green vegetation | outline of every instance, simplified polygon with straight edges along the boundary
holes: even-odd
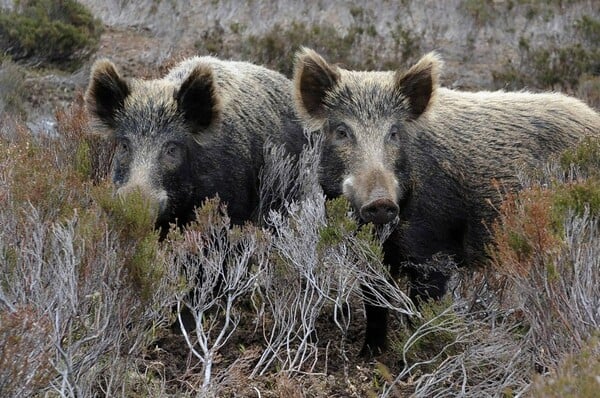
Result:
[[[493,71],[492,74],[495,84],[500,87],[506,87],[516,89],[528,86],[541,89],[564,88],[569,89],[576,88],[583,76],[593,73],[600,63],[600,49],[587,48],[579,43],[570,46],[543,48],[530,48],[526,40],[521,38],[519,48],[522,53],[520,64],[516,65],[509,63],[505,64],[502,70]]]
[[[151,206],[147,199],[139,192],[133,192],[124,197],[115,197],[103,187],[95,191],[95,199],[107,216],[108,227],[112,230],[117,232],[124,249],[122,256],[123,264],[132,286],[140,296],[143,303],[149,302],[164,274],[161,263],[158,256],[159,240],[158,232],[154,229],[155,220],[157,212]]]
[[[380,241],[377,237],[372,224],[363,225],[359,226],[356,220],[350,216],[350,205],[346,198],[341,197],[326,201],[327,222],[319,231],[319,240],[317,248],[320,252],[327,249],[345,243],[349,237],[354,237],[353,250],[358,251],[366,250],[366,256],[376,260],[382,261],[383,255]]]
[[[460,327],[466,327],[465,320],[457,314],[452,307],[453,303],[449,296],[445,296],[441,301],[429,301],[422,303],[420,310],[421,318],[411,319],[412,323],[411,327],[397,332],[391,340],[390,348],[394,356],[400,361],[406,361],[405,366],[409,366],[418,363],[423,363],[420,372],[431,372],[450,356],[458,354],[464,349],[460,342],[460,336],[456,334]]]
[[[421,47],[421,43],[418,35],[398,24],[394,30],[392,30],[391,35],[394,41],[395,47],[395,52],[398,60],[407,63],[411,60],[413,60],[421,55],[419,52]]]
[[[600,339],[597,337],[592,337],[580,352],[571,355],[565,359],[559,368],[547,376],[538,376],[534,384],[530,396],[542,398],[592,398],[597,396],[600,385],[599,377],[600,373]]]
[[[587,209],[591,217],[600,217],[600,140],[593,138],[588,138],[575,148],[566,151],[562,153],[559,159],[560,164],[564,172],[569,173],[574,167],[574,171],[579,177],[569,184],[563,184],[556,187],[553,193],[552,200],[552,211],[555,224],[566,217],[568,211],[573,211],[577,216],[582,216]]]
[[[557,190],[553,198],[554,207],[553,208],[558,219],[560,215],[564,217],[568,210],[572,210],[577,216],[583,216],[585,209],[588,209],[591,216],[596,217],[600,216],[600,180],[596,179],[588,179],[583,182],[574,183]]]
[[[539,89],[558,89],[572,91],[581,86],[580,95],[593,106],[600,106],[600,84],[595,76],[600,65],[600,49],[597,44],[600,39],[600,21],[588,16],[583,16],[574,23],[573,27],[577,33],[581,37],[581,41],[571,45],[548,45],[542,48],[533,47],[525,37],[519,38],[519,50],[520,54],[518,63],[506,62],[502,69],[491,71],[496,87],[511,89],[520,89],[524,87],[531,87]]]
[[[9,55],[14,61],[26,61],[31,64],[48,63],[64,68],[71,69],[76,67],[92,53],[97,47],[101,31],[101,25],[85,7],[73,0],[29,0],[25,1],[17,1],[13,12],[3,12],[0,16],[0,50]]]
[[[588,41],[590,43],[596,43],[600,42],[600,20],[598,20],[586,15],[585,15],[575,22],[575,27],[584,40]]]
[[[569,149],[563,152],[560,157],[560,164],[563,170],[568,171],[573,165],[581,172],[588,176],[600,177],[600,142],[598,139],[590,138],[586,138],[580,145],[572,149]]]
[[[15,115],[22,115],[24,111],[25,91],[25,72],[24,68],[16,64],[9,59],[2,61],[0,59],[0,116],[3,113],[9,113]]]
[[[356,232],[358,225],[356,221],[348,216],[350,210],[350,206],[347,200],[342,197],[327,201],[327,224],[321,228],[320,233],[319,247],[324,248],[333,246],[342,243],[344,237]]]
[[[515,272],[521,272],[530,268],[535,261],[546,259],[548,264],[553,262],[549,259],[561,250],[564,239],[565,223],[570,214],[581,217],[587,210],[590,217],[600,217],[600,181],[599,177],[600,153],[600,140],[589,138],[575,148],[565,151],[557,161],[561,165],[564,175],[569,175],[574,167],[575,175],[579,177],[569,181],[554,180],[549,187],[535,185],[521,192],[516,196],[510,195],[504,203],[501,211],[503,215],[495,230],[496,240],[496,251],[493,255],[504,267],[509,263],[513,264]]]
[[[345,67],[368,70],[377,68],[398,67],[399,62],[407,63],[415,57],[419,56],[420,42],[418,35],[399,24],[391,32],[395,46],[390,57],[377,50],[384,40],[372,22],[373,16],[361,8],[352,8],[351,13],[355,21],[347,30],[342,31],[330,25],[310,24],[294,21],[286,27],[276,24],[266,33],[246,35],[244,26],[234,23],[226,29],[217,22],[214,26],[204,31],[201,39],[195,44],[198,51],[202,53],[217,54],[221,57],[245,60],[269,67],[291,77],[295,53],[303,46],[310,47],[334,62],[345,61]]]
[[[483,0],[463,0],[461,5],[466,12],[475,19],[478,25],[485,25],[493,21],[493,20],[497,14],[494,8],[494,3],[489,1]]]
[[[350,28],[346,34],[342,34],[332,26],[322,25],[307,26],[302,23],[294,22],[286,29],[276,24],[269,32],[261,36],[249,35],[248,40],[248,45],[244,47],[243,58],[255,59],[259,63],[280,71],[286,75],[291,77],[295,52],[303,45],[314,49],[330,59],[350,59],[354,48],[364,33],[363,28],[355,27]]]

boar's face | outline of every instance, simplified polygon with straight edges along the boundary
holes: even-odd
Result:
[[[86,93],[86,101],[89,112],[104,127],[108,129],[115,139],[116,147],[113,164],[113,181],[119,195],[126,195],[135,190],[141,192],[157,212],[157,227],[167,229],[170,223],[186,223],[193,217],[195,181],[192,171],[196,169],[194,151],[198,146],[198,133],[212,123],[216,117],[217,105],[211,70],[197,67],[179,87],[165,80],[147,81],[137,80],[127,81],[120,76],[112,63],[103,59],[94,65],[89,86]]]
[[[320,130],[325,135],[320,167],[320,182],[327,196],[334,197],[344,194],[363,221],[381,224],[394,220],[398,214],[403,201],[410,195],[411,182],[409,162],[411,139],[407,130],[408,124],[415,123],[427,109],[437,80],[437,58],[433,55],[428,55],[407,72],[361,72],[347,71],[329,64],[312,50],[304,49],[297,57],[294,80],[296,107],[305,125],[312,130]]]

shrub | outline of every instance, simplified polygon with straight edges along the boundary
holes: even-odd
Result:
[[[538,89],[560,89],[570,91],[574,91],[580,88],[583,99],[590,99],[589,103],[596,107],[598,103],[595,99],[600,95],[593,78],[600,69],[600,51],[597,45],[600,32],[600,21],[588,16],[583,16],[573,24],[574,33],[581,38],[575,44],[567,45],[549,44],[542,48],[532,47],[524,37],[519,40],[519,59],[515,62],[507,61],[502,69],[491,71],[496,87],[515,89],[521,89],[527,86]]]
[[[70,68],[78,66],[79,62],[85,59],[96,49],[101,31],[101,25],[85,7],[73,0],[25,0],[16,2],[15,10],[10,12],[3,12],[0,16],[0,49],[11,56],[16,61],[24,60],[33,64],[48,62],[60,67]]]
[[[338,59],[350,60],[353,50],[364,32],[361,28],[351,27],[346,34],[342,34],[334,27],[327,25],[320,25],[308,26],[299,22],[293,22],[288,28],[283,29],[279,26],[274,26],[272,30],[261,36],[248,36],[248,46],[244,47],[251,53],[243,55],[255,60],[259,63],[280,71],[287,76],[291,76],[295,52],[302,46],[308,46],[332,59]]]
[[[525,318],[528,330],[527,337],[536,355],[536,360],[540,369],[554,369],[565,356],[580,350],[600,323],[600,315],[596,310],[600,304],[598,256],[600,252],[600,243],[597,231],[600,225],[600,193],[596,166],[600,160],[599,140],[586,140],[577,148],[567,151],[554,163],[555,167],[546,170],[546,181],[542,183],[533,181],[526,184],[527,188],[516,196],[510,196],[502,205],[498,222],[494,226],[495,245],[491,252],[493,270],[504,277],[513,293],[506,296]]]
[[[384,40],[371,22],[375,17],[360,8],[353,11],[353,17],[356,22],[343,31],[331,25],[323,24],[308,24],[293,20],[289,25],[283,26],[277,24],[266,32],[259,34],[247,34],[234,25],[227,30],[218,23],[207,29],[196,43],[196,47],[200,52],[215,53],[222,57],[237,58],[263,65],[276,70],[289,77],[291,77],[295,52],[303,45],[314,49],[329,59],[344,61],[349,67],[361,69],[372,69],[378,67],[397,67],[399,61],[408,61],[408,57],[414,57],[420,47],[418,36],[405,27],[397,25],[392,33],[395,45],[392,56],[381,56],[386,53],[379,50]]]
[[[113,198],[109,210],[100,206],[100,197],[110,194],[110,186],[99,180],[95,186],[91,176],[102,174],[95,168],[93,149],[85,156],[72,156],[84,141],[89,149],[93,138],[86,142],[85,125],[78,115],[76,103],[75,108],[65,112],[56,137],[33,135],[18,125],[13,132],[3,127],[0,143],[0,335],[3,347],[0,351],[0,396],[44,395],[77,396],[115,395],[127,385],[136,385],[132,380],[143,366],[143,353],[166,325],[178,286],[178,272],[167,265],[172,262],[169,252],[159,246],[152,227],[134,229],[135,237],[121,232],[121,218],[116,216],[118,206],[129,206]],[[126,208],[117,214],[132,214]],[[136,219],[144,217],[136,210]],[[158,266],[161,272],[153,272]]]
[[[25,98],[24,94],[25,72],[22,67],[21,67],[8,59],[0,62],[0,118],[4,113],[16,115],[22,115],[24,111],[24,102]]]
[[[52,347],[46,335],[51,331],[50,319],[35,312],[35,308],[21,307],[14,307],[0,313],[0,339],[2,343],[0,349],[0,392],[6,397],[30,396],[46,386],[52,374],[52,368],[50,358]]]
[[[564,359],[558,368],[552,371],[549,375],[536,377],[530,396],[544,398],[591,398],[596,397],[600,383],[598,379],[600,374],[600,345],[598,337],[593,337],[586,344],[580,352],[570,355]]]

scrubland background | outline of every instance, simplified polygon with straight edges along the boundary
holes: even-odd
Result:
[[[197,224],[159,244],[143,200],[115,201],[108,179],[113,143],[90,130],[81,99],[93,59],[110,57],[126,76],[157,77],[186,55],[205,54],[258,63],[291,75],[294,51],[303,44],[318,50],[330,61],[358,69],[404,69],[428,51],[437,50],[445,60],[442,84],[456,89],[556,90],[575,95],[600,111],[600,7],[597,1],[480,0],[332,2],[254,1],[183,1],[1,0],[0,27],[0,396],[254,396],[258,397],[381,396],[593,396],[600,388],[600,142],[590,141],[556,159],[533,175],[521,175],[525,190],[518,196],[510,195],[498,211],[499,223],[490,226],[496,239],[490,249],[491,265],[483,270],[453,272],[450,294],[441,302],[415,310],[403,294],[407,283],[400,279],[395,287],[386,282],[378,243],[385,231],[360,230],[349,217],[344,201],[326,203],[313,177],[318,141],[299,165],[310,171],[293,184],[303,199],[276,213],[264,214],[265,224],[231,230],[217,203],[211,201],[199,212]],[[386,304],[393,315],[390,351],[376,360],[366,361],[357,356],[364,335],[360,283],[374,284],[392,295]],[[292,174],[290,165],[272,148],[266,172],[265,195]],[[172,329],[177,305],[192,304],[198,331],[180,334]],[[451,260],[439,258],[429,266],[451,266]],[[197,289],[193,304],[188,290]]]

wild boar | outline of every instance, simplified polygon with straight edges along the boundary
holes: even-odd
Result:
[[[520,188],[516,176],[519,167],[533,167],[558,152],[577,143],[585,136],[600,134],[600,116],[581,101],[558,93],[498,92],[463,92],[440,87],[439,79],[442,62],[436,53],[428,54],[406,71],[350,71],[328,63],[314,51],[304,48],[297,54],[294,77],[296,108],[306,128],[324,135],[319,179],[327,198],[346,196],[362,222],[378,224],[397,222],[394,231],[384,244],[384,258],[394,279],[403,270],[411,281],[411,299],[438,298],[445,293],[447,279],[445,272],[435,271],[426,273],[408,265],[425,263],[438,253],[450,256],[460,265],[485,264],[485,246],[490,240],[489,226],[496,214],[494,207],[503,199],[493,181],[498,181],[506,191]],[[379,354],[385,347],[388,311],[378,306],[366,305],[367,324],[363,355]],[[372,295],[367,287],[363,287],[366,295]]]

